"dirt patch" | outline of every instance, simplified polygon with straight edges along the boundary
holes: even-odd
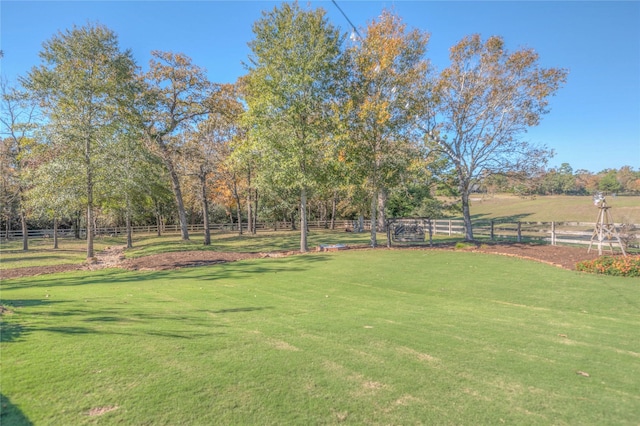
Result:
[[[68,264],[64,265],[57,265],[34,267],[29,267],[10,269],[0,271],[0,279],[7,279],[25,277],[47,274],[72,271],[88,269],[85,265],[73,264]]]
[[[118,409],[120,407],[116,406],[107,406],[103,407],[97,407],[93,408],[87,412],[87,415],[92,417],[97,416],[103,415],[104,414]]]
[[[157,254],[134,259],[128,259],[121,262],[119,267],[131,270],[167,270],[188,267],[204,266],[253,258],[266,257],[258,253],[242,253],[224,252],[202,251],[188,251],[186,252],[178,252]]]
[[[576,264],[582,261],[595,259],[599,257],[596,249],[589,253],[586,247],[557,246],[534,244],[514,243],[512,244],[503,244],[483,245],[470,249],[472,251],[510,256],[537,261],[571,270],[576,270]],[[609,252],[604,254],[610,254]]]
[[[282,257],[297,254],[297,252],[243,253],[204,251],[192,251],[165,253],[133,259],[125,259],[123,254],[124,246],[115,246],[108,248],[104,251],[97,254],[95,259],[90,263],[70,265],[58,265],[9,269],[0,272],[0,279],[7,279],[78,270],[93,270],[111,267],[117,267],[132,270],[146,271],[153,270],[166,270],[189,267],[205,266],[253,258]],[[587,247],[577,247],[542,245],[534,244],[514,243],[512,244],[481,244],[462,249],[457,249],[452,245],[437,245],[433,247],[407,247],[406,249],[435,250],[458,250],[510,256],[537,261],[575,271],[576,264],[581,261],[594,259],[598,257],[597,250],[587,253]],[[352,246],[351,249],[362,249],[366,246]],[[406,248],[394,247],[394,249],[402,249]]]

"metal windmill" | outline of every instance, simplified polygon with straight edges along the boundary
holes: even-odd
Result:
[[[607,205],[606,200],[603,194],[599,192],[594,195],[594,205],[599,208],[599,212],[598,216],[589,247],[588,252],[590,252],[593,244],[597,242],[598,248],[598,254],[602,256],[602,245],[606,242],[609,246],[611,252],[613,255],[613,249],[612,240],[615,240],[619,245],[623,255],[626,256],[625,250],[612,218],[610,210],[610,206]]]

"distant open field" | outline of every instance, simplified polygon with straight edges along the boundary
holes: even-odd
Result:
[[[595,222],[598,215],[598,208],[594,206],[592,196],[542,196],[523,198],[517,196],[504,194],[491,195],[481,194],[474,194],[471,198],[471,213],[473,219],[486,219],[490,218],[540,222],[563,222],[567,221],[574,222]],[[618,197],[607,197],[607,202],[611,209],[613,220],[617,223],[633,223],[640,224],[640,196],[620,196]]]

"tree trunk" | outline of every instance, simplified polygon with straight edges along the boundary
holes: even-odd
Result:
[[[377,238],[376,234],[377,216],[376,218],[378,199],[378,192],[374,191],[373,195],[371,197],[371,218],[370,222],[371,226],[371,231],[370,244],[372,248],[377,247]]]
[[[126,226],[127,242],[126,246],[127,248],[131,248],[133,247],[132,242],[132,233],[131,216],[130,212],[127,212],[126,217]]]
[[[252,234],[256,235],[257,231],[258,207],[258,191],[256,188],[255,193],[254,202],[254,206],[253,215],[254,213],[253,225]]]
[[[206,186],[206,174],[202,171],[200,175],[201,191],[202,213],[203,217],[204,227],[204,245],[209,246],[211,243],[210,230],[209,217],[208,204]]]
[[[183,200],[179,178],[173,167],[171,167],[170,174],[174,194],[178,208],[179,219],[180,223],[181,231],[181,240],[189,240],[188,227],[187,219],[186,215],[186,211]]]
[[[20,211],[20,216],[22,232],[23,247],[23,251],[28,251],[28,231],[26,217],[26,213],[22,208]]]
[[[321,213],[322,211],[322,218],[321,218],[323,225],[324,228],[327,229],[329,228],[328,219],[328,210],[327,206],[326,201],[323,201],[321,206],[322,208]]]
[[[461,195],[462,207],[463,219],[465,227],[465,240],[470,242],[474,240],[471,220],[469,198],[469,190],[470,186],[468,182],[464,179],[460,179],[460,191]]]
[[[93,228],[91,224],[93,221],[93,206],[92,200],[88,205],[86,215],[87,219],[86,234],[87,245],[86,256],[88,260],[94,257],[94,235]]]
[[[157,137],[156,141],[161,150],[162,154],[161,157],[169,173],[172,185],[172,188],[178,209],[178,214],[180,223],[182,240],[189,240],[188,225],[184,203],[179,178],[172,160],[166,146],[161,138]]]
[[[251,169],[249,169],[247,173],[247,195],[246,199],[247,207],[247,232],[253,235],[253,229],[254,225],[253,223],[254,219],[253,214],[252,196],[251,181]]]
[[[85,158],[87,186],[87,208],[86,212],[87,246],[86,256],[88,260],[94,257],[94,233],[92,227],[94,225],[93,216],[93,175],[91,165],[90,156],[91,152],[90,139],[87,139],[85,143]]]
[[[386,207],[387,203],[388,195],[386,188],[382,188],[379,193],[378,198],[378,219],[377,223],[381,232],[386,231]]]
[[[129,248],[133,248],[132,241],[132,237],[131,214],[131,209],[130,200],[128,194],[126,196],[126,219],[125,217],[126,223],[127,242],[126,247]]]
[[[58,222],[57,218],[54,217],[53,222],[53,249],[58,249]]]
[[[237,220],[239,236],[243,234],[242,226],[241,205],[240,197],[238,191],[237,185],[235,180],[234,178],[233,185],[233,195],[236,202],[236,206]]]
[[[154,200],[155,214],[156,218],[157,232],[157,236],[160,237],[162,233],[162,223],[161,225],[162,220],[159,203],[155,198]]]
[[[156,213],[156,219],[157,231],[157,235],[159,238],[162,234],[162,219],[160,214],[158,213]]]
[[[81,211],[77,211],[74,220],[74,237],[75,239],[79,239],[81,238],[80,233],[80,223]]]
[[[307,206],[307,201],[306,188],[302,188],[301,193],[300,212],[301,210],[300,219],[300,252],[304,253],[308,252],[307,231],[307,214],[306,210]]]
[[[335,230],[335,219],[337,204],[337,191],[334,191],[332,202],[331,220],[330,224],[330,228],[331,230]]]
[[[246,204],[247,202],[247,224],[248,222],[247,231],[249,233],[253,233],[253,208],[252,203],[251,190],[249,189],[248,191]]]
[[[242,214],[241,204],[239,198],[237,198],[236,201],[236,213],[237,217],[238,233],[239,235],[243,235],[243,231]]]

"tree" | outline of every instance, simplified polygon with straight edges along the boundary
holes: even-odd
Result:
[[[303,11],[297,3],[283,3],[281,7],[265,13],[253,26],[254,38],[249,44],[251,51],[245,88],[248,110],[245,117],[249,135],[249,143],[246,149],[257,152],[262,163],[260,168],[261,180],[269,185],[295,189],[299,195],[300,205],[300,252],[308,251],[307,234],[307,199],[317,183],[322,180],[327,160],[332,154],[331,133],[332,102],[335,98],[342,68],[341,37],[338,30],[328,23],[324,10]]]
[[[44,64],[33,68],[21,81],[27,90],[39,98],[43,110],[47,118],[46,132],[52,136],[57,148],[64,154],[60,159],[73,163],[77,173],[82,175],[84,180],[84,203],[87,223],[87,258],[94,258],[92,225],[94,221],[95,194],[96,186],[108,180],[108,165],[102,160],[115,143],[113,136],[119,127],[122,119],[122,101],[128,97],[133,87],[135,64],[129,51],[120,51],[116,34],[103,25],[88,25],[60,32],[45,43],[40,55]]]
[[[622,166],[617,172],[616,177],[621,187],[620,191],[631,193],[638,190],[634,187],[636,186],[640,177],[640,172],[635,172],[632,167],[628,166]]]
[[[82,174],[77,173],[77,164],[64,157],[68,154],[57,148],[58,144],[40,141],[30,156],[30,161],[35,165],[29,168],[26,177],[29,183],[29,188],[27,194],[27,205],[35,216],[53,220],[54,228],[53,241],[54,249],[58,249],[57,226],[61,219],[73,217],[76,213],[84,208],[82,197],[84,184]]]
[[[438,102],[439,127],[429,136],[433,149],[441,152],[451,160],[457,176],[467,240],[473,240],[473,235],[469,204],[469,195],[479,178],[497,173],[516,172],[526,173],[544,163],[551,153],[545,148],[536,147],[520,139],[528,127],[538,125],[542,115],[549,112],[549,100],[566,80],[567,71],[559,68],[542,68],[538,63],[538,55],[533,49],[523,48],[512,53],[506,50],[502,37],[493,36],[483,42],[478,34],[464,38],[449,50],[451,65],[440,73],[435,90],[435,97]]]
[[[569,163],[562,163],[559,168],[552,168],[545,173],[542,179],[542,185],[541,192],[543,193],[558,194],[568,194],[577,192],[576,178],[573,174],[573,170]]]
[[[188,155],[188,166],[191,175],[196,177],[204,224],[204,245],[210,245],[209,210],[209,201],[208,188],[212,175],[226,176],[229,168],[233,141],[241,133],[239,127],[241,115],[243,111],[242,105],[237,98],[235,88],[229,84],[221,85],[215,96],[215,106],[208,115],[207,120],[200,123],[196,132],[190,135],[187,149]],[[241,222],[238,226],[241,230]]]
[[[8,238],[8,233],[12,227],[12,222],[15,217],[20,215],[19,190],[19,184],[17,170],[15,162],[15,157],[12,149],[13,141],[8,138],[0,138],[0,169],[3,173],[0,173],[0,203],[2,210],[2,218],[5,224],[5,234]]]
[[[598,186],[598,177],[591,172],[584,169],[580,169],[575,172],[576,180],[576,186],[578,191],[582,193],[596,193]]]
[[[389,191],[400,182],[402,174],[408,169],[411,159],[419,154],[418,145],[420,138],[415,118],[416,112],[425,101],[426,88],[429,65],[424,58],[429,35],[416,30],[408,31],[400,18],[384,10],[378,20],[368,23],[364,38],[348,49],[349,69],[348,98],[344,105],[342,121],[345,132],[344,147],[350,171],[359,177],[363,186],[370,195],[371,229],[371,246],[376,247],[377,211],[379,210],[383,227],[386,203]]]
[[[112,211],[124,214],[126,232],[127,248],[133,248],[132,229],[132,220],[135,203],[143,204],[145,199],[154,193],[154,184],[158,183],[157,171],[151,154],[144,148],[143,137],[139,128],[132,126],[125,126],[116,136],[119,149],[111,153],[107,160],[111,166],[113,177],[104,188],[104,201],[103,206],[105,211]]]
[[[28,238],[26,198],[27,185],[24,178],[25,170],[28,161],[27,157],[34,142],[33,133],[38,115],[38,110],[35,102],[26,95],[15,88],[9,87],[8,83],[4,78],[0,78],[0,94],[1,98],[0,121],[2,128],[0,134],[4,136],[2,143],[2,172],[3,205],[7,208],[15,202],[20,219],[22,232],[23,250],[28,251]],[[11,220],[7,211],[7,221]]]
[[[183,139],[179,133],[205,118],[212,108],[208,102],[214,88],[208,80],[203,70],[192,63],[191,59],[184,54],[167,52],[153,51],[149,71],[140,77],[146,84],[138,106],[140,124],[144,130],[148,147],[161,159],[166,168],[170,178],[178,212],[181,229],[181,236],[184,241],[189,239],[187,218],[179,175],[176,164]]]
[[[606,172],[601,178],[598,185],[598,189],[605,192],[614,194],[618,192],[622,189],[622,185],[617,178],[617,174],[615,170],[611,170]]]

